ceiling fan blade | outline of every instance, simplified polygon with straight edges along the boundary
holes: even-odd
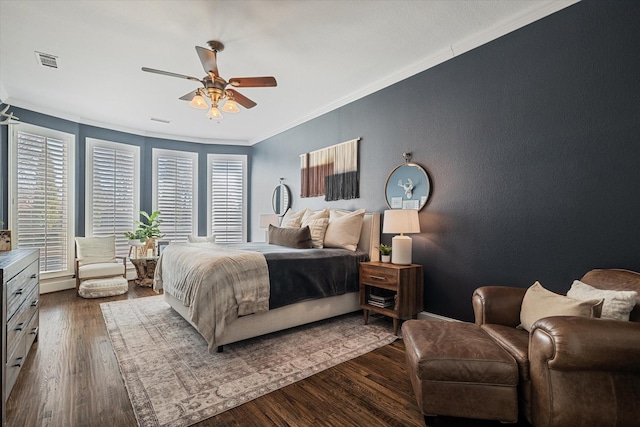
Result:
[[[190,92],[188,93],[179,98],[180,100],[191,101],[198,91],[198,89],[197,89]]]
[[[276,78],[269,76],[264,77],[249,77],[231,78],[228,83],[235,87],[273,87],[277,86]]]
[[[252,108],[257,105],[255,102],[236,91],[232,89],[227,89],[227,92],[229,92],[232,94],[235,101],[244,107],[248,109]]]
[[[142,71],[159,74],[169,76],[181,78],[199,82],[203,83],[202,82],[201,80],[195,77],[188,76],[180,74],[165,71],[144,67],[142,67]]]
[[[204,69],[207,74],[213,73],[215,76],[219,76],[217,64],[216,53],[208,49],[202,47],[196,46],[196,49],[199,57]]]

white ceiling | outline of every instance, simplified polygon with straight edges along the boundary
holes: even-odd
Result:
[[[505,0],[493,1],[345,0],[221,1],[68,1],[0,0],[0,99],[13,105],[75,121],[143,135],[208,143],[253,144],[444,61],[576,2],[572,0],[550,1]],[[193,109],[177,98],[199,87],[197,82],[142,72],[143,66],[201,78],[205,75],[194,47],[213,39],[223,41],[226,49],[218,54],[218,65],[222,78],[274,75],[279,83],[276,88],[243,88],[238,91],[257,102],[256,108],[233,115],[227,114],[219,124],[203,117],[206,111]],[[34,50],[58,56],[59,70],[39,66]],[[169,124],[155,122],[151,118],[170,120]]]

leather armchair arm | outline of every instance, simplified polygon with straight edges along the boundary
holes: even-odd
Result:
[[[565,371],[602,371],[635,372],[640,373],[640,323],[605,319],[597,319],[582,317],[553,316],[538,320],[533,326],[530,336],[529,349],[529,355],[531,366],[545,366],[552,370]]]
[[[520,324],[520,312],[522,301],[527,289],[523,288],[496,286],[484,286],[475,290],[472,299],[475,318],[475,323],[479,325],[486,324],[497,324],[515,327]]]

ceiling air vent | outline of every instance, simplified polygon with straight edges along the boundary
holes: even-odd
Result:
[[[46,68],[52,68],[56,69],[60,67],[58,67],[58,57],[53,55],[35,51],[35,54],[39,65]]]

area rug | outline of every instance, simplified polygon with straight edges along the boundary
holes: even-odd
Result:
[[[370,316],[369,325],[364,325],[362,315],[350,314],[224,346],[224,353],[208,354],[206,341],[158,295],[144,298],[105,303],[100,305],[119,365],[139,426],[187,426],[191,425],[336,365],[391,343],[396,339],[389,324]]]

